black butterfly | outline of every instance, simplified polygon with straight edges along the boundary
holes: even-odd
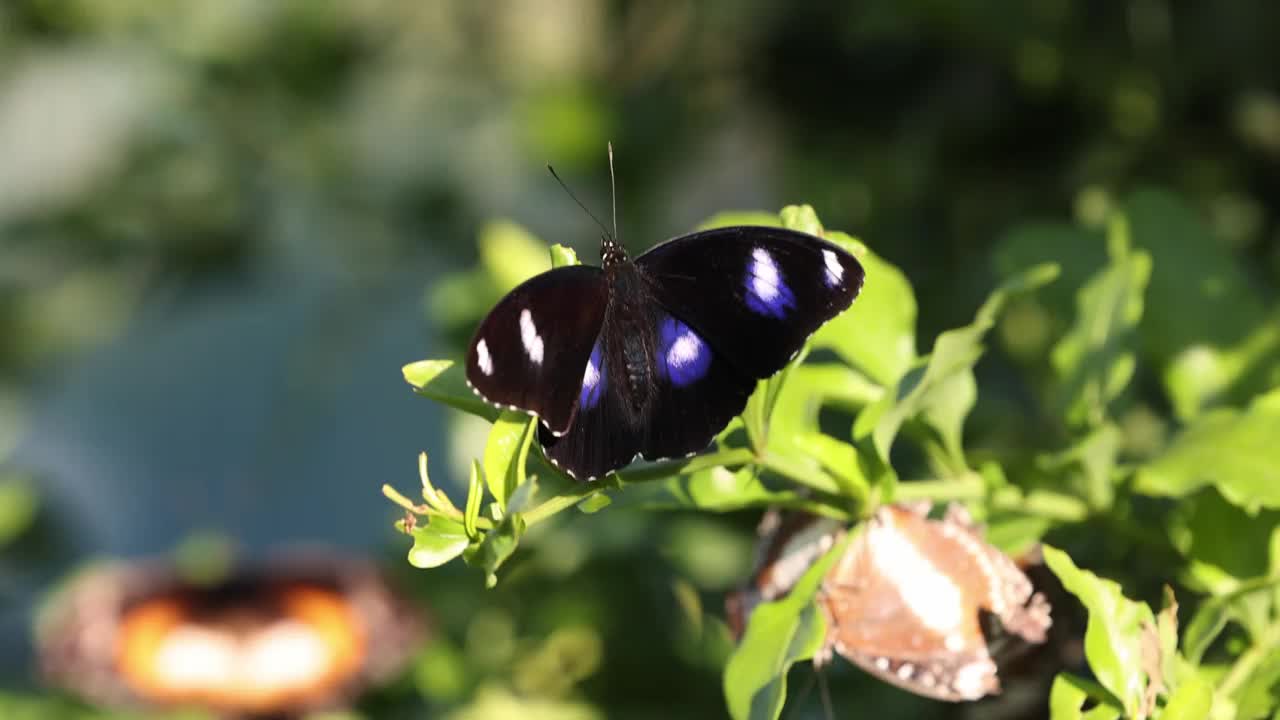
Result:
[[[822,324],[850,306],[862,286],[864,271],[856,259],[840,248],[805,233],[770,227],[738,226],[703,231],[672,239],[631,260],[613,235],[604,232],[601,248],[602,268],[580,265],[557,268],[529,279],[505,296],[482,322],[469,347],[466,370],[469,385],[486,401],[540,417],[539,441],[548,460],[574,477],[592,480],[642,457],[649,460],[687,456],[702,450],[743,408],[757,381],[778,372]]]

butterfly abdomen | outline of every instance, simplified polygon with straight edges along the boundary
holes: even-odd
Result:
[[[655,333],[653,320],[646,310],[651,304],[650,296],[637,273],[634,265],[628,262],[610,269],[615,290],[611,300],[605,323],[608,336],[613,339],[617,365],[625,381],[625,406],[630,412],[630,420],[638,425],[646,416],[655,389],[654,372]]]

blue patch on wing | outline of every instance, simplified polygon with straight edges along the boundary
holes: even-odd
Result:
[[[661,374],[678,387],[686,386],[697,381],[706,375],[711,365],[711,350],[701,338],[689,327],[680,321],[669,316],[664,316],[659,325],[659,333],[658,364]]]
[[[597,405],[603,393],[606,377],[601,354],[601,347],[598,339],[594,346],[585,369],[580,393],[579,404],[579,409],[591,409]]]
[[[781,319],[787,316],[789,310],[795,308],[795,297],[783,278],[781,272],[772,256],[764,248],[756,248],[752,253],[744,279],[746,294],[746,305],[755,313]]]

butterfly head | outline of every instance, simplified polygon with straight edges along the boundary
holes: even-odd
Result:
[[[629,261],[629,256],[625,249],[617,240],[615,236],[607,234],[602,234],[601,239],[601,261],[602,265],[606,270]]]

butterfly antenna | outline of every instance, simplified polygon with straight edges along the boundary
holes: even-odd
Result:
[[[618,237],[617,226],[616,185],[614,166],[614,156],[611,140],[607,145],[609,163],[611,186],[612,219],[613,223],[613,236],[616,242]]]
[[[578,198],[569,188],[566,183],[562,180],[551,165],[547,164],[547,169],[553,177],[570,197],[600,228],[606,237],[612,241],[616,242],[616,237],[608,229]]]

